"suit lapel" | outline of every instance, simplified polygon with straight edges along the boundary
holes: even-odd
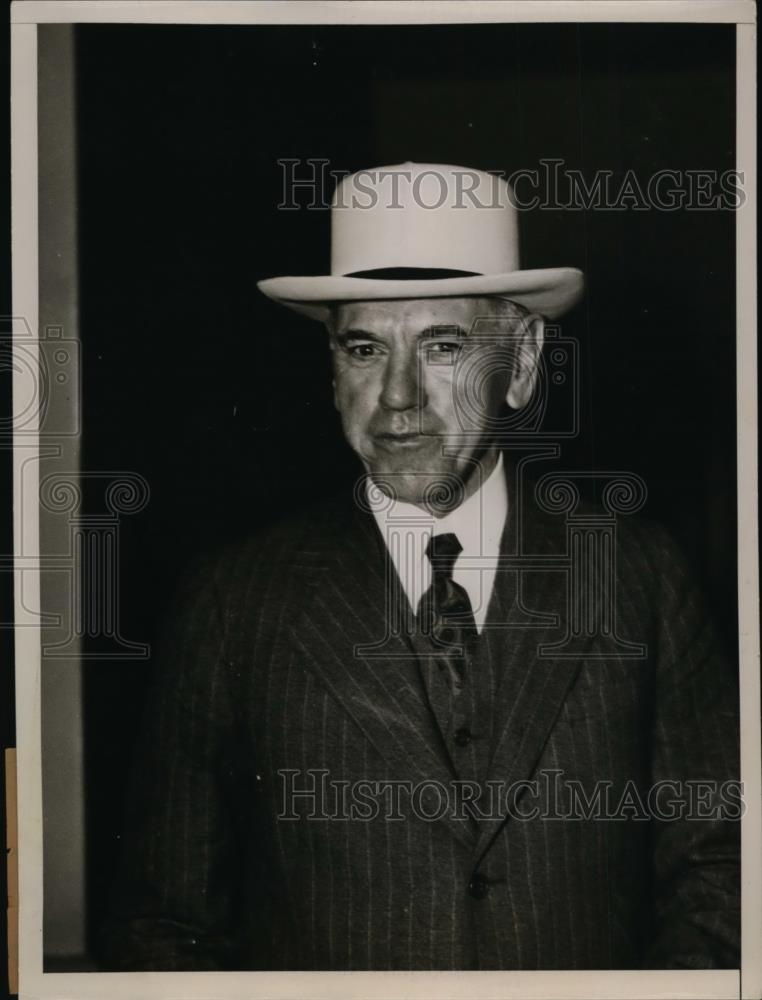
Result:
[[[505,792],[511,784],[531,777],[556,719],[580,668],[579,659],[554,659],[539,653],[541,646],[558,641],[566,606],[567,580],[564,570],[543,568],[532,571],[532,588],[525,587],[527,577],[518,569],[517,554],[544,557],[563,554],[565,528],[552,518],[535,516],[513,489],[511,497],[510,511],[501,546],[500,566],[495,583],[495,593],[487,623],[489,634],[482,637],[492,644],[496,661],[504,664],[495,699],[493,719],[493,749],[486,780],[500,782],[501,802],[505,803]],[[480,821],[477,851],[484,852],[505,821],[505,815]],[[527,515],[521,524],[517,525],[516,510],[521,510]]]
[[[440,781],[449,790],[454,774],[422,682],[418,661],[404,634],[410,611],[382,538],[371,515],[353,509],[339,529],[326,528],[317,559],[314,552],[295,567],[306,587],[301,612],[293,634],[307,667],[315,673],[397,775],[415,782]],[[450,809],[443,818],[458,839],[471,848],[477,835],[473,823],[450,815]]]
[[[307,667],[314,672],[396,774],[413,782],[436,781],[447,787],[457,778],[423,683],[419,662],[404,632],[411,612],[373,516],[354,509],[321,528],[319,540],[295,564],[301,608],[292,634]],[[580,660],[540,656],[539,649],[558,640],[566,607],[567,577],[562,569],[533,570],[532,596],[528,605],[524,577],[516,560],[527,555],[543,557],[564,553],[565,528],[558,518],[537,515],[521,502],[514,470],[508,465],[509,515],[503,535],[498,573],[483,640],[492,643],[496,662],[504,663],[493,707],[493,747],[486,778],[501,783],[502,788],[531,777],[557,717],[580,668]],[[507,818],[499,815],[479,821],[477,832],[472,822],[455,818],[448,813],[443,818],[459,841],[483,853]]]

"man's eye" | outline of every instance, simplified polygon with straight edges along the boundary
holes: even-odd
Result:
[[[451,364],[461,351],[463,345],[458,341],[437,341],[427,346],[427,359],[434,364]]]
[[[359,358],[369,358],[374,356],[376,352],[375,345],[368,343],[361,343],[348,346],[347,350],[352,357]]]

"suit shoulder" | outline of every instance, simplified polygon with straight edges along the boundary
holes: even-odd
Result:
[[[346,522],[350,506],[343,497],[329,497],[298,511],[279,516],[252,531],[242,532],[222,545],[210,548],[196,556],[195,563],[202,573],[213,579],[221,590],[238,590],[245,585],[256,585],[257,580],[266,581],[269,576],[286,572],[291,568],[309,565],[319,559],[324,548],[341,533],[341,528]]]
[[[618,517],[616,521],[617,543],[617,552],[629,559],[640,572],[652,572],[662,576],[672,577],[677,575],[690,577],[695,573],[683,548],[671,531],[660,521],[645,516],[636,515]]]
[[[676,539],[663,523],[641,513],[613,512],[608,506],[589,498],[565,496],[546,498],[535,489],[533,496],[529,495],[523,506],[526,530],[534,542],[544,537],[566,548],[569,532],[575,525],[581,530],[597,530],[613,534],[618,553],[650,568],[685,564],[685,554]]]
[[[588,552],[599,552],[596,563],[602,571],[609,565],[603,546],[603,539],[608,537],[611,550],[612,566],[619,596],[636,602],[642,613],[651,614],[665,597],[687,592],[693,588],[697,574],[679,543],[663,523],[641,513],[612,512],[609,507],[588,498],[560,495],[548,498],[534,490],[534,494],[527,493],[524,508],[524,541],[526,550],[571,557],[586,536],[592,545],[592,536],[598,536],[598,542]]]

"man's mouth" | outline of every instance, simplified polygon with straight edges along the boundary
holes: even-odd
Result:
[[[407,432],[403,433],[383,432],[374,436],[376,442],[383,448],[397,448],[414,447],[419,446],[429,440],[427,436],[416,432]]]

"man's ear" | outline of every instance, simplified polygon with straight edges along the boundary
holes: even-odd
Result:
[[[532,395],[538,375],[539,362],[544,340],[544,319],[537,314],[532,314],[522,319],[516,340],[516,361],[506,395],[507,403],[514,409],[520,409],[527,405]]]

